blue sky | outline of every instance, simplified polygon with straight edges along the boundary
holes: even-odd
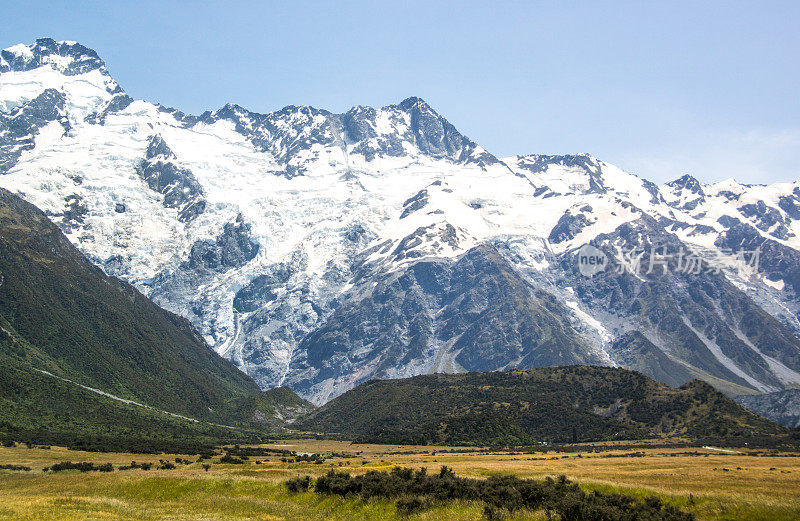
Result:
[[[73,5],[3,0],[4,26],[0,36],[0,48],[46,36],[77,41],[95,49],[130,95],[197,113],[232,102],[263,113],[290,104],[306,104],[341,112],[354,105],[387,106],[414,94],[424,98],[460,130],[496,155],[587,152],[655,181],[666,181],[688,172],[707,182],[733,177],[742,182],[800,181],[800,2],[557,1],[543,2],[290,2],[77,2]]]

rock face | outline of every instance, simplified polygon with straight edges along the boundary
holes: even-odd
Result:
[[[205,201],[203,197],[203,189],[189,170],[177,164],[177,158],[160,135],[154,135],[146,150],[145,158],[139,166],[139,173],[151,189],[163,195],[163,203],[165,207],[178,209],[178,219],[182,222],[193,221],[205,208]]]
[[[659,187],[586,154],[497,158],[460,132],[425,101],[414,97],[381,108],[355,107],[342,115],[309,106],[291,106],[263,115],[233,104],[197,116],[130,98],[114,80],[96,53],[77,44],[46,39],[4,50],[0,57],[0,184],[42,209],[79,249],[106,272],[125,279],[163,307],[188,319],[216,351],[236,364],[266,388],[286,385],[319,404],[373,377],[405,377],[435,371],[482,371],[576,363],[630,367],[675,386],[697,377],[732,395],[774,391],[800,385],[800,223],[800,184],[754,186],[728,181],[707,186],[688,175]],[[576,253],[587,243],[601,252],[604,268],[582,276]]]
[[[796,428],[800,427],[800,390],[796,389],[788,389],[786,390],[760,395],[745,395],[735,397],[735,401],[745,408],[763,417],[780,424],[789,427]]]
[[[14,166],[24,152],[31,150],[35,147],[34,138],[37,133],[49,123],[56,122],[62,126],[64,132],[69,131],[70,127],[69,121],[64,114],[65,95],[56,89],[45,89],[40,95],[7,113],[0,113],[0,133],[3,137],[0,147],[0,173],[6,172]]]
[[[493,246],[481,245],[472,249],[456,260],[423,260],[412,264],[401,272],[388,274],[379,279],[369,277],[366,287],[346,294],[346,298],[323,323],[302,339],[292,363],[298,376],[289,376],[288,384],[302,393],[326,399],[335,395],[327,389],[340,389],[370,378],[393,378],[436,372],[490,371],[508,367],[535,367],[570,364],[608,364],[608,358],[592,351],[571,325],[568,309],[549,294],[529,285]]]

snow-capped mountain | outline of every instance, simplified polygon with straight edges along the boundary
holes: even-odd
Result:
[[[18,45],[0,52],[0,185],[38,206],[60,225],[71,241],[105,271],[133,283],[158,304],[189,319],[219,353],[235,362],[265,388],[286,385],[319,404],[370,378],[407,376],[436,371],[464,371],[579,363],[631,367],[673,385],[698,376],[734,395],[800,387],[800,183],[752,186],[729,181],[706,186],[688,175],[660,187],[588,155],[496,157],[469,139],[419,97],[381,108],[355,107],[342,115],[302,105],[262,115],[233,104],[196,116],[128,97],[95,52],[76,43],[39,39],[32,45]],[[610,265],[591,278],[580,275],[575,254],[591,243]]]

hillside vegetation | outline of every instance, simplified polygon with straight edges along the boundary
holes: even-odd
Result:
[[[747,411],[706,383],[695,380],[675,389],[633,371],[614,368],[582,366],[566,366],[502,372],[428,375],[398,380],[369,381],[340,396],[298,422],[297,428],[338,434],[360,441],[380,443],[502,445],[645,438],[667,436],[695,439],[749,437],[785,433],[786,429]]]

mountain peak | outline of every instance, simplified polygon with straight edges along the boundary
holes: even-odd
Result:
[[[397,107],[405,111],[410,111],[412,110],[422,112],[430,112],[437,113],[424,99],[416,96],[412,96],[405,99],[398,104]]]
[[[73,41],[57,41],[51,38],[39,38],[32,45],[18,44],[0,51],[0,73],[11,71],[26,71],[49,65],[54,69],[66,75],[74,75],[83,74],[98,69],[105,69],[105,64],[94,50]]]
[[[400,105],[412,105],[418,103],[427,104],[423,98],[416,96],[410,96],[401,101]]]
[[[222,107],[214,111],[214,115],[224,118],[227,115],[237,115],[246,114],[250,113],[250,111],[238,104],[229,102]]]
[[[685,189],[693,193],[701,194],[703,193],[702,186],[698,180],[694,177],[689,174],[685,174],[679,178],[667,183],[668,186],[679,189]]]

